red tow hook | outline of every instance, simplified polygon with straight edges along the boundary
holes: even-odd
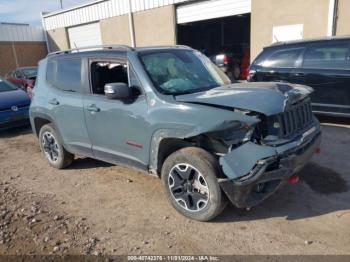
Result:
[[[299,176],[297,175],[293,175],[289,177],[288,181],[290,184],[294,184],[298,183],[299,179]]]
[[[318,147],[315,151],[315,154],[320,154],[321,152],[321,148]]]

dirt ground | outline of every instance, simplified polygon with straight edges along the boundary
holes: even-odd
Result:
[[[295,185],[289,185],[262,204],[249,211],[239,210],[230,205],[226,208],[225,212],[212,222],[206,223],[192,221],[178,214],[166,200],[160,181],[156,178],[128,168],[117,166],[86,158],[77,158],[71,167],[64,170],[56,170],[50,167],[41,155],[36,137],[32,134],[30,129],[24,128],[0,133],[0,254],[113,254],[205,254],[209,255],[244,254],[350,254],[350,125],[323,124],[322,154],[314,156],[311,163],[300,173],[302,181]]]

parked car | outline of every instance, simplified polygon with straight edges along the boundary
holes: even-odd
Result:
[[[37,67],[20,67],[13,71],[8,74],[7,74],[6,78],[11,82],[17,86],[23,89],[28,92],[31,96],[35,83],[35,82],[37,75]]]
[[[298,41],[283,43],[278,43],[265,48],[254,61],[250,68],[250,74],[248,78],[250,82],[259,81],[281,81],[307,85],[312,87],[314,91],[311,95],[312,106],[314,113],[338,116],[350,117],[350,63],[349,59],[350,55],[349,49],[350,45],[350,37],[337,37],[333,38],[303,41]]]
[[[71,164],[75,153],[113,163],[136,167],[161,178],[168,199],[177,211],[190,218],[205,221],[212,219],[224,209],[227,198],[239,208],[249,208],[260,203],[288,181],[294,182],[298,179],[295,173],[301,169],[319,147],[321,130],[317,119],[312,115],[309,96],[311,89],[305,86],[281,83],[246,83],[232,84],[226,75],[205,56],[196,50],[183,46],[138,48],[114,46],[63,51],[50,54],[40,62],[35,94],[30,107],[30,118],[33,131],[38,137],[43,154],[51,166],[61,169]]]
[[[214,55],[210,56],[210,59],[232,80],[246,80],[249,73],[250,57],[250,48],[244,48],[242,51],[242,47],[226,47],[220,52]]]
[[[26,125],[29,125],[29,111],[30,99],[27,93],[21,89],[20,89],[5,79],[0,77],[0,130]]]

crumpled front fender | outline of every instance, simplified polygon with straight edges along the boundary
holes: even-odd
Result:
[[[272,157],[277,157],[296,149],[302,145],[307,144],[320,134],[320,127],[318,123],[315,123],[315,125],[304,133],[300,138],[283,145],[275,147],[271,146],[254,144],[253,142],[248,142],[236,148],[226,155],[219,158],[219,162],[222,168],[223,173],[230,179],[235,179],[243,176],[248,174],[252,170],[259,160]]]
[[[233,179],[243,176],[249,173],[253,168],[256,164],[258,160],[278,155],[273,147],[262,146],[255,144],[251,142],[247,142],[232,151],[228,154],[224,156],[219,159],[220,164],[224,173],[228,178]]]

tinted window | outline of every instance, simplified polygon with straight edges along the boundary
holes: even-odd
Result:
[[[264,67],[280,67],[288,68],[295,67],[297,59],[298,59],[303,49],[302,48],[298,48],[296,49],[290,49],[286,50],[278,51],[274,53],[269,57],[265,60],[260,64]]]
[[[24,75],[20,72],[22,71],[16,70],[15,72],[15,76],[18,78],[22,78],[23,76]]]
[[[9,91],[17,90],[16,86],[15,86],[9,82],[4,79],[0,78],[0,92],[4,92]]]
[[[333,44],[331,45],[325,45],[313,46],[308,49],[305,54],[304,57],[303,67],[306,68],[342,69],[346,69],[347,65],[347,60],[349,55],[349,51],[348,44]]]
[[[48,61],[47,70],[47,81],[53,86],[59,89],[66,91],[75,92],[79,91],[81,84],[81,59],[53,59]]]
[[[23,74],[28,78],[35,77],[37,76],[37,68],[26,68],[22,70]]]

